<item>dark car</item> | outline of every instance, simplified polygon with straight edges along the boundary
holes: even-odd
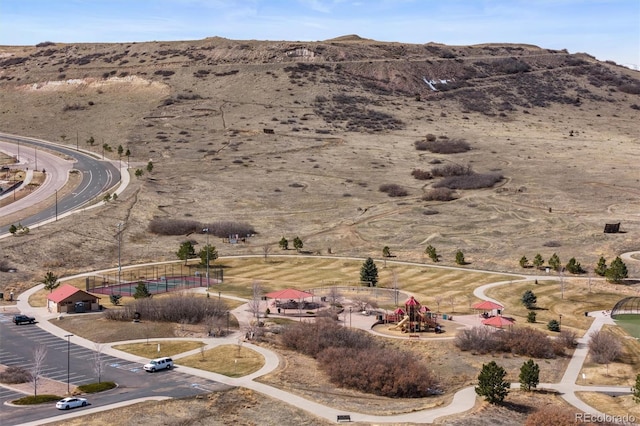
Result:
[[[13,322],[17,325],[23,324],[25,323],[29,324],[33,324],[37,321],[34,317],[30,317],[26,315],[18,314],[19,315],[14,315],[13,320]]]

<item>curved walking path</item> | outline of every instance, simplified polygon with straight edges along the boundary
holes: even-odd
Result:
[[[270,396],[309,412],[316,416],[335,422],[338,415],[346,412],[310,400],[269,385],[257,382],[254,380],[274,370],[279,366],[280,358],[275,352],[247,342],[242,344],[263,355],[265,361],[263,367],[254,373],[240,378],[236,378],[179,365],[179,359],[199,352],[200,348],[173,357],[180,371],[232,386],[241,386]],[[539,388],[558,390],[563,399],[581,411],[596,416],[606,415],[577,398],[575,392],[584,392],[631,393],[629,386],[583,386],[575,384],[588,352],[588,343],[592,332],[599,330],[606,324],[615,324],[611,318],[601,311],[588,314],[595,318],[589,329],[582,338],[578,339],[578,343],[560,383],[540,383]],[[433,423],[437,418],[463,413],[472,409],[476,402],[476,395],[474,386],[469,386],[455,393],[451,402],[446,406],[402,414],[386,416],[349,412],[352,422],[382,423]],[[58,315],[47,312],[46,308],[37,308],[30,306],[28,302],[29,296],[43,288],[42,284],[30,289],[20,295],[17,302],[17,308],[22,312],[37,318],[39,327],[62,338],[67,332],[49,321]],[[148,359],[113,349],[114,345],[148,341],[143,340],[115,342],[104,345],[103,353],[134,362],[145,363]],[[497,282],[481,286],[474,290],[474,295],[482,299],[496,301],[485,296],[484,292],[489,288],[521,281],[532,281],[538,279],[560,279],[560,277],[544,276],[522,276],[522,279]],[[206,344],[206,349],[228,344],[235,344],[243,337],[240,331],[226,337],[199,339]],[[249,324],[253,316],[246,303],[231,311],[238,320],[241,329]],[[92,341],[76,336],[73,342],[94,350],[96,345]],[[102,408],[106,410],[114,408],[113,405]],[[513,383],[512,387],[518,387],[519,383]],[[178,340],[178,338],[167,338],[166,340]],[[361,328],[370,330],[370,325]],[[192,338],[185,338],[185,340],[199,340]],[[62,281],[74,278],[69,276]],[[231,297],[236,300],[244,300],[236,297]],[[164,339],[152,339],[156,342]],[[207,290],[201,287],[202,292]]]

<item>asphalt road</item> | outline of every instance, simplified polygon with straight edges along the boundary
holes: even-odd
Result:
[[[25,137],[0,133],[0,140],[10,142],[21,147],[20,157],[28,156],[30,165],[35,168],[35,157],[37,157],[37,148],[45,148],[50,151],[55,151],[75,160],[73,168],[82,174],[82,181],[72,194],[60,198],[55,205],[41,211],[34,215],[25,218],[20,221],[22,225],[32,227],[37,224],[64,214],[94,200],[122,179],[119,170],[108,161],[99,160],[78,150],[63,146]],[[8,232],[9,226],[0,227],[0,235]],[[56,188],[50,186],[48,196],[53,195]],[[42,164],[38,164],[40,171],[42,168]],[[43,159],[41,152],[41,163]]]
[[[95,370],[95,351],[73,344],[73,336],[68,340],[53,335],[34,325],[13,325],[11,314],[3,313],[0,316],[0,364],[11,366],[20,366],[28,369],[33,366],[33,356],[35,348],[43,344],[47,349],[42,376],[67,383],[67,376],[71,385],[79,385],[98,382]],[[167,396],[173,398],[187,397],[227,389],[229,386],[210,380],[182,373],[179,367],[155,373],[146,373],[141,364],[102,354],[104,366],[101,381],[115,381],[119,387],[111,391],[86,396],[90,403],[89,407],[74,409],[74,412],[150,396]],[[65,414],[65,411],[57,410],[54,403],[25,407],[7,406],[3,403],[25,395],[0,387],[0,425],[7,426],[47,419]]]

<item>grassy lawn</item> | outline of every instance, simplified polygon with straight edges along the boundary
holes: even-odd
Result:
[[[200,348],[204,345],[202,342],[196,341],[183,341],[178,340],[174,341],[151,341],[143,343],[116,345],[113,348],[129,353],[143,357],[152,358],[171,356]]]
[[[551,319],[559,320],[562,314],[562,328],[574,330],[580,336],[588,329],[593,319],[584,315],[586,311],[610,310],[620,298],[620,295],[600,287],[589,292],[588,287],[580,280],[571,281],[565,279],[564,297],[562,296],[559,282],[548,282],[542,281],[537,284],[532,282],[511,284],[490,289],[485,293],[490,297],[498,300],[505,305],[504,315],[516,318],[516,324],[526,324],[547,331],[546,325]],[[537,313],[536,324],[527,324],[527,317],[528,311],[521,302],[522,294],[527,290],[531,290],[537,297],[537,308],[533,311]]]
[[[640,315],[626,314],[617,315],[615,319],[616,324],[623,328],[632,336],[636,338],[640,339]]]
[[[241,377],[252,373],[259,370],[264,364],[264,357],[259,353],[240,345],[222,345],[215,348],[207,350],[202,353],[197,354],[177,360],[178,364],[207,371],[218,373],[231,377]]]
[[[608,365],[598,364],[591,361],[589,356],[583,366],[577,382],[579,384],[592,385],[590,384],[623,386],[635,384],[636,375],[640,369],[640,341],[631,336],[621,327],[605,325],[602,330],[613,334],[622,345],[622,354],[618,360]],[[586,378],[582,380],[583,374]]]
[[[634,402],[632,395],[616,396],[610,396],[605,394],[593,392],[576,392],[577,396],[591,406],[600,411],[611,415],[620,416],[634,416],[636,420],[640,419],[640,404]]]

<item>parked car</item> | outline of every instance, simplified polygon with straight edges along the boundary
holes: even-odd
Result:
[[[173,360],[169,357],[163,357],[159,358],[153,359],[151,361],[143,366],[144,370],[148,372],[153,372],[164,369],[171,369],[173,366]]]
[[[72,408],[83,407],[87,406],[88,402],[86,398],[72,397],[68,397],[61,400],[56,403],[56,408],[62,410],[67,410]]]
[[[17,325],[23,324],[24,323],[33,324],[37,321],[34,317],[30,317],[26,315],[18,314],[13,316],[13,322]]]

